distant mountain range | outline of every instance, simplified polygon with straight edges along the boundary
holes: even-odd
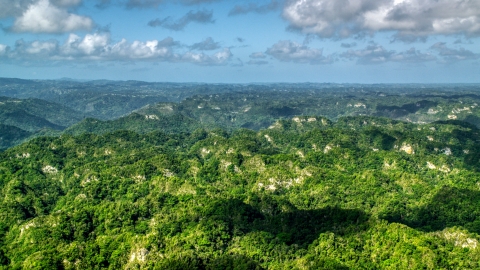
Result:
[[[265,129],[280,119],[291,119],[296,116],[314,115],[322,116],[334,121],[346,116],[372,116],[385,117],[411,123],[426,123],[449,120],[462,120],[480,127],[480,85],[460,84],[435,85],[395,84],[390,85],[324,84],[208,84],[186,83],[158,83],[135,81],[117,81],[99,80],[95,81],[53,80],[44,81],[0,78],[0,124],[4,125],[4,134],[10,125],[26,132],[22,132],[12,129],[2,147],[8,147],[41,134],[57,135],[62,133],[73,134],[92,133],[101,134],[118,130],[129,130],[141,133],[161,130],[167,133],[191,132],[199,128],[211,129],[222,128],[230,131],[244,128],[256,130]]]

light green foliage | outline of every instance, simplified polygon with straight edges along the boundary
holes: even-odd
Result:
[[[455,121],[420,125],[372,117],[346,117],[333,122],[315,115],[277,121],[271,128],[259,131],[240,129],[230,132],[219,129],[198,129],[192,132],[152,132],[140,134],[130,131],[37,138],[0,154],[0,268],[9,269],[475,269],[480,267],[480,215],[479,131],[475,126]]]

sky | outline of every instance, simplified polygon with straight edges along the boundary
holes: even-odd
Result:
[[[11,77],[29,79],[52,79],[67,78],[90,80],[94,79],[223,83],[280,82],[377,83],[480,83],[480,0],[247,0],[0,0],[0,77]]]

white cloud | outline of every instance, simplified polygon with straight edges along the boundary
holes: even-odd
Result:
[[[398,52],[391,50],[387,50],[382,46],[373,44],[368,46],[364,49],[358,50],[349,50],[339,56],[346,58],[350,60],[357,60],[357,64],[379,64],[389,62],[418,63],[433,61],[437,59],[433,54],[423,53],[413,48],[403,52]]]
[[[70,13],[66,10],[56,6],[49,2],[49,0],[39,0],[39,1],[31,5],[25,10],[21,16],[16,19],[11,29],[16,32],[50,33],[62,33],[79,30],[91,30],[94,24],[91,18]],[[62,3],[70,5],[81,1],[67,0],[63,0]]]
[[[225,64],[231,59],[232,55],[231,51],[227,48],[224,48],[223,50],[216,53],[210,56],[203,53],[197,53],[189,52],[185,53],[182,57],[182,61],[187,62],[193,63],[201,65],[223,65]]]
[[[253,59],[262,59],[266,58],[266,55],[264,53],[260,52],[256,52],[251,54],[250,55],[249,57]]]
[[[77,48],[85,54],[87,55],[91,55],[95,53],[97,54],[99,53],[108,45],[110,38],[108,34],[87,34],[79,44],[78,42],[78,46]]]
[[[209,37],[204,40],[204,41],[197,43],[194,44],[190,46],[190,49],[195,50],[215,50],[220,48],[220,43],[213,40],[213,38]]]
[[[410,40],[431,35],[452,35],[463,34],[469,36],[480,36],[480,1],[476,0],[354,0],[291,0],[286,3],[282,14],[290,23],[290,28],[327,38],[345,38],[359,34],[370,34],[380,31],[394,31],[397,38]]]
[[[431,46],[431,49],[437,51],[442,58],[443,58],[443,62],[450,63],[468,60],[473,60],[478,59],[480,58],[480,54],[464,49],[465,48],[454,49],[447,47],[446,43],[440,42],[437,43]]]
[[[49,55],[57,50],[57,42],[53,41],[48,41],[44,42],[40,41],[34,41],[27,47],[25,51],[29,54],[35,54],[39,55],[40,54],[44,54]]]
[[[0,0],[0,18],[16,17],[21,15],[29,6],[35,2],[37,1],[35,0]]]
[[[188,24],[193,23],[208,24],[208,23],[212,24],[216,22],[213,19],[213,11],[201,10],[196,12],[190,11],[181,18],[177,20],[173,20],[170,16],[162,19],[157,18],[148,22],[148,25],[152,27],[161,27],[175,31],[180,31],[184,29]]]
[[[22,40],[17,41],[14,50],[9,50],[6,45],[0,47],[0,55],[2,55],[11,61],[42,61],[46,62],[51,60],[56,61],[93,61],[97,60],[102,61],[149,61],[172,62],[183,62],[192,63],[200,65],[221,65],[225,64],[231,60],[232,54],[228,47],[210,55],[205,53],[183,52],[175,52],[175,48],[179,48],[178,43],[169,37],[162,40],[140,41],[136,40],[132,42],[123,39],[118,42],[112,42],[109,33],[96,33],[94,34],[87,34],[83,38],[74,34],[70,34],[66,41],[62,45],[55,40],[26,42]]]
[[[324,57],[322,54],[322,50],[310,48],[291,41],[286,40],[284,41],[280,41],[275,44],[271,47],[267,49],[266,54],[270,55],[279,60],[285,62],[307,63],[314,64],[323,64],[332,63],[333,59],[330,57]]]
[[[2,44],[0,44],[0,56],[2,56],[6,54],[7,53],[7,49],[8,47],[6,45]]]
[[[146,59],[151,59],[164,60],[173,59],[174,55],[170,47],[160,45],[161,42],[157,40],[147,41],[146,42],[136,41],[129,43],[124,39],[121,41],[113,45],[108,53],[110,58],[115,59],[131,59],[135,60]]]

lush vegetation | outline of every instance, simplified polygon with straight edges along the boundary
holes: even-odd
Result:
[[[480,269],[480,117],[478,85],[369,85],[311,84],[227,85],[99,81],[83,82],[69,80],[41,81],[0,78],[0,113],[0,162],[0,269]]]
[[[445,121],[422,125],[382,118],[360,116],[339,118],[335,123],[323,117],[311,116],[279,120],[264,130],[201,128],[188,132],[178,130],[145,132],[117,131],[100,134],[62,135],[58,137],[40,137],[4,151],[0,157],[0,269],[343,269],[480,269],[480,197],[479,130],[473,125],[457,121]]]

